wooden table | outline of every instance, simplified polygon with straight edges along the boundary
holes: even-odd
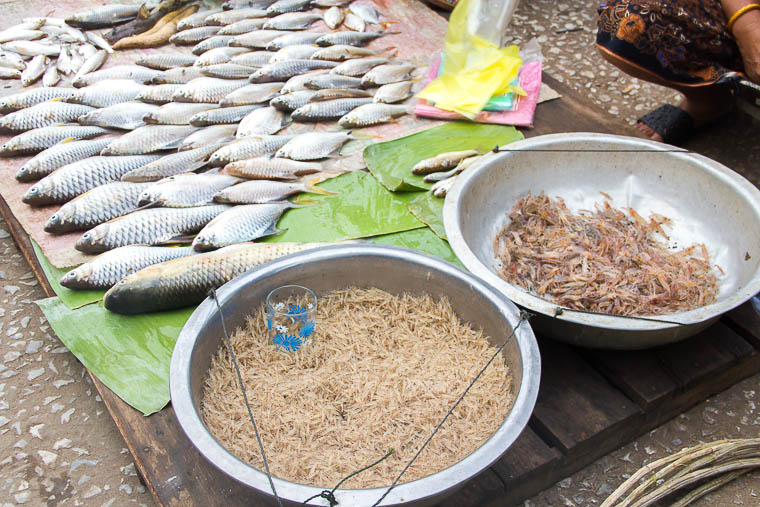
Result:
[[[703,400],[760,370],[760,315],[747,303],[728,314],[718,323],[694,338],[661,348],[632,352],[594,351],[571,347],[539,336],[543,374],[537,404],[528,426],[504,457],[440,505],[462,507],[486,505],[512,505],[538,492]],[[148,488],[160,505],[173,506],[259,505],[272,504],[219,472],[198,453],[181,430],[171,406],[147,418],[129,406],[94,377],[93,381],[123,437]],[[535,120],[536,128],[524,132],[527,137],[551,133],[581,131],[631,134],[621,124],[601,114],[565,86],[547,77],[548,84],[562,94],[562,99],[539,105]],[[3,200],[0,209],[12,234],[48,296],[55,295],[35,257],[29,238]]]

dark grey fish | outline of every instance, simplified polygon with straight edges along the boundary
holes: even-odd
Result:
[[[87,139],[110,132],[100,127],[84,126],[74,126],[64,125],[62,126],[54,126],[44,127],[25,132],[10,139],[0,147],[0,156],[14,155],[28,153],[36,153],[51,147],[66,139]]]
[[[320,74],[307,79],[304,84],[306,88],[318,90],[328,88],[332,89],[339,88],[358,88],[362,87],[362,80],[358,78],[333,74]]]
[[[15,177],[19,182],[30,182],[46,176],[59,168],[71,163],[99,154],[104,147],[112,141],[109,137],[105,139],[63,141],[43,151],[28,161],[20,168]]]
[[[192,208],[159,208],[139,210],[99,225],[82,235],[75,245],[77,250],[87,253],[99,253],[119,247],[129,245],[157,245],[187,241],[188,236],[195,234],[214,218],[230,208],[226,205],[211,205]]]
[[[101,155],[141,155],[158,151],[177,148],[185,137],[196,131],[198,127],[169,125],[146,125],[118,137],[102,150]]]
[[[95,109],[86,105],[71,104],[59,101],[52,101],[50,102],[44,102],[22,110],[11,113],[0,119],[0,129],[12,131],[22,131],[76,121],[78,117]]]
[[[178,53],[173,54],[161,54],[145,55],[137,59],[136,64],[157,70],[166,70],[178,67],[183,67],[192,66],[197,59],[195,56]]]
[[[315,43],[320,46],[328,46],[340,44],[344,45],[361,46],[383,36],[395,33],[396,32],[365,32],[341,31],[340,32],[336,32],[325,34],[316,40]]]
[[[135,100],[138,95],[149,88],[145,85],[129,80],[105,80],[75,91],[68,95],[65,99],[68,102],[87,105],[95,107],[106,107],[120,103],[127,102]]]
[[[95,156],[69,164],[58,169],[29,188],[22,198],[23,202],[32,205],[43,205],[59,203],[64,203],[98,186],[118,181],[124,173],[157,159],[158,155],[140,155],[119,157]]]
[[[150,183],[134,183],[112,182],[94,188],[66,203],[48,219],[44,226],[45,231],[52,234],[62,234],[78,230],[86,230],[112,219],[136,210],[140,194],[149,187]]]
[[[140,7],[139,5],[104,5],[106,6],[97,7],[87,11],[82,11],[71,15],[65,19],[66,23],[72,26],[86,29],[90,29],[108,27],[132,20],[136,17]]]
[[[311,8],[312,0],[278,0],[266,9],[267,16],[273,17],[282,14],[290,12],[296,12],[308,10]]]
[[[293,120],[303,122],[314,122],[339,119],[353,110],[362,105],[373,103],[371,98],[349,98],[318,102],[313,102],[305,105],[295,110],[291,115]]]
[[[245,19],[266,17],[267,15],[265,10],[253,7],[247,7],[243,8],[238,8],[211,15],[206,18],[206,24],[213,25],[228,25]]]
[[[281,35],[269,41],[264,47],[269,51],[277,51],[285,47],[293,45],[313,44],[325,33],[318,32],[282,33]]]
[[[146,267],[156,264],[194,254],[192,247],[167,247],[130,245],[111,250],[100,255],[94,259],[66,273],[60,280],[61,285],[70,289],[89,290],[107,290],[124,278]]]
[[[313,13],[289,12],[271,18],[263,25],[263,29],[284,30],[303,30],[307,28],[317,21],[323,19],[320,14]]]

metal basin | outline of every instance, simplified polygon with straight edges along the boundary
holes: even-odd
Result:
[[[228,330],[243,325],[245,316],[262,305],[269,291],[279,286],[296,283],[310,288],[319,294],[346,287],[376,287],[392,293],[429,294],[434,297],[446,296],[461,319],[480,327],[496,343],[500,345],[519,320],[518,310],[506,297],[473,276],[442,260],[401,248],[357,245],[320,248],[300,253],[271,262],[249,272],[228,283],[218,291]],[[172,402],[178,421],[189,438],[208,461],[234,479],[252,488],[252,494],[272,494],[267,477],[263,472],[244,463],[221,446],[208,431],[199,414],[202,389],[212,355],[216,353],[222,341],[221,323],[215,304],[207,299],[194,312],[182,330],[175,347],[171,363],[170,384]],[[539,352],[530,325],[523,323],[503,351],[503,357],[513,376],[512,389],[515,400],[508,416],[491,438],[465,459],[436,474],[395,487],[380,505],[429,505],[439,501],[500,458],[519,435],[528,421],[536,400],[540,376]],[[275,488],[287,505],[297,505],[323,489],[274,478]],[[335,495],[340,504],[359,507],[373,505],[388,488],[338,490]],[[318,499],[308,505],[326,505],[324,500]]]
[[[637,349],[670,343],[689,337],[710,325],[723,313],[745,302],[760,290],[760,191],[737,173],[706,157],[686,152],[676,153],[673,146],[635,138],[591,133],[574,133],[540,136],[510,144],[508,152],[490,153],[460,176],[446,198],[443,215],[447,237],[457,256],[470,271],[500,291],[517,304],[539,315],[531,321],[536,331],[569,343],[596,348]],[[654,211],[672,219],[672,227],[667,229],[672,246],[684,247],[697,242],[705,243],[713,263],[719,265],[726,274],[719,276],[719,293],[716,301],[700,308],[659,317],[676,323],[649,322],[618,317],[566,312],[555,317],[557,306],[501,279],[496,273],[492,238],[508,223],[507,214],[518,200],[530,193],[543,192],[552,197],[561,196],[571,210],[593,209],[593,203],[603,200],[602,191],[612,196],[615,207],[633,207],[644,217]]]

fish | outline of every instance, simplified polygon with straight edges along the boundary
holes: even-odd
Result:
[[[88,105],[94,107],[106,107],[120,103],[127,102],[135,100],[138,95],[148,89],[149,87],[130,80],[107,80],[100,81],[93,85],[82,88],[69,93],[64,99],[67,102]]]
[[[281,90],[281,94],[285,94],[297,91],[307,90],[306,83],[315,76],[328,73],[329,69],[322,69],[295,76],[287,80]]]
[[[5,67],[0,67],[0,79],[21,79],[22,75],[22,72],[16,69]]]
[[[158,24],[151,29],[143,33],[123,38],[114,44],[114,49],[143,48],[156,47],[167,43],[173,35],[177,33],[177,23],[182,19],[198,11],[198,5],[189,5],[181,9],[166,14],[159,22],[164,21],[163,25]]]
[[[191,51],[194,55],[201,55],[209,50],[229,46],[235,46],[231,43],[236,36],[226,35],[215,35],[195,45]]]
[[[215,194],[224,189],[240,182],[239,178],[222,174],[214,173],[197,174],[193,173],[185,173],[172,176],[153,183],[140,194],[137,203],[139,207],[150,206],[157,206],[171,208],[183,208],[201,206],[212,203]]]
[[[228,10],[208,16],[205,21],[207,25],[228,25],[244,19],[268,17],[265,10],[252,7],[248,7],[246,8],[239,8],[231,10]]]
[[[48,220],[44,225],[44,230],[51,234],[63,234],[79,230],[86,230],[112,219],[137,210],[139,195],[151,185],[147,183],[126,183],[117,181],[95,187],[61,206]]]
[[[420,175],[443,171],[451,169],[455,167],[463,160],[467,158],[476,156],[482,154],[476,150],[461,150],[463,151],[446,152],[420,161],[412,167],[412,174]]]
[[[96,71],[83,75],[72,82],[73,86],[78,87],[82,87],[94,84],[100,81],[117,79],[122,80],[131,80],[143,84],[151,82],[152,79],[162,74],[162,72],[142,66],[134,65],[118,65],[109,68]]]
[[[424,182],[429,183],[439,182],[445,180],[454,176],[460,172],[459,166],[458,166],[450,170],[432,173],[426,175],[423,179]]]
[[[256,8],[265,10],[267,8],[277,0],[226,0],[222,5],[223,10],[228,10],[246,8]]]
[[[220,144],[214,144],[169,154],[164,156],[157,160],[135,169],[126,173],[121,176],[121,181],[130,182],[153,182],[168,177],[197,170],[207,164],[209,156],[219,148]]]
[[[337,88],[335,89],[327,88],[325,89],[321,89],[316,91],[309,101],[313,102],[317,102],[349,98],[361,98],[372,97],[372,93],[366,90],[360,89],[343,89]]]
[[[185,84],[173,97],[173,101],[186,102],[194,102],[217,103],[230,93],[237,89],[247,85],[248,81],[244,79],[236,80],[206,77],[202,77],[193,80]]]
[[[92,111],[93,107],[83,105],[71,104],[56,100],[57,101],[44,102],[22,110],[11,113],[0,119],[0,126],[3,130],[18,131],[23,131],[65,123],[76,121],[78,117]]]
[[[400,81],[402,82],[391,83],[383,85],[375,92],[373,99],[375,103],[385,103],[389,104],[399,102],[405,100],[411,96],[413,83],[410,81]]]
[[[293,136],[271,135],[273,136],[253,136],[234,141],[222,147],[213,153],[209,159],[209,165],[214,166],[224,165],[235,161],[272,154],[279,149],[293,138]]]
[[[362,87],[369,87],[387,84],[402,81],[407,81],[411,76],[411,72],[415,69],[414,65],[402,63],[394,63],[376,66],[362,77]]]
[[[218,108],[219,104],[203,103],[170,102],[164,105],[152,112],[145,115],[144,119],[145,123],[153,125],[189,125],[192,118],[197,114],[206,111]]]
[[[51,44],[35,41],[20,41],[16,40],[7,42],[0,45],[0,48],[6,51],[11,51],[20,55],[32,57],[40,55],[51,56],[56,56],[60,53],[62,46],[58,44]]]
[[[205,147],[217,144],[223,144],[234,139],[234,136],[237,126],[233,125],[215,125],[200,129],[183,140],[177,150],[182,151]]]
[[[349,129],[354,128],[362,128],[391,121],[402,116],[409,114],[409,107],[402,105],[395,105],[376,103],[368,103],[354,109],[338,120],[338,125],[343,128]]]
[[[56,66],[60,72],[66,75],[70,75],[73,71],[71,56],[67,48],[66,47],[62,47],[56,62]]]
[[[183,19],[177,23],[177,29],[181,31],[206,26],[205,21],[209,16],[222,12],[222,9],[213,9],[209,10],[202,10]]]
[[[220,35],[241,35],[256,30],[260,30],[266,22],[268,18],[252,18],[250,19],[244,19],[228,25],[222,26],[218,33]]]
[[[57,125],[55,126],[43,127],[22,133],[10,139],[0,147],[0,156],[14,155],[18,154],[35,153],[42,151],[66,139],[86,139],[110,132],[102,127],[82,126]]]
[[[303,207],[286,201],[273,203],[240,205],[234,206],[220,214],[203,227],[193,240],[192,246],[196,251],[201,252],[212,250],[235,244],[254,240],[269,235],[279,234],[281,231],[276,228],[276,224],[283,213],[289,209]]]
[[[336,195],[333,193],[324,190],[314,185],[319,181],[318,177],[309,183],[293,183],[265,180],[253,180],[231,186],[217,192],[213,197],[214,202],[230,204],[261,204],[280,201],[293,194],[307,192],[323,195]]]
[[[257,135],[271,135],[275,134],[285,127],[288,123],[284,113],[270,106],[255,109],[249,113],[239,122],[235,137],[242,138]]]
[[[185,67],[192,66],[197,59],[195,56],[178,53],[172,54],[162,54],[144,55],[137,59],[135,63],[156,70],[166,70],[178,67]]]
[[[345,143],[352,138],[349,132],[311,132],[298,135],[277,151],[275,156],[282,158],[289,158],[293,160],[303,161],[316,160],[329,157],[338,152]]]
[[[249,53],[249,48],[238,48],[225,46],[222,47],[211,49],[201,54],[193,65],[201,69],[206,66],[221,64],[229,62],[239,65],[245,65],[244,63],[233,61],[235,57],[242,56]]]
[[[75,244],[75,248],[81,252],[93,254],[100,253],[122,246],[139,244],[144,245],[161,245],[186,241],[188,237],[196,233],[217,216],[230,209],[228,205],[212,205],[189,208],[154,208],[138,210],[99,225],[84,233]]]
[[[180,88],[183,84],[160,84],[147,87],[135,97],[135,100],[156,104],[165,104],[172,101],[172,97]]]
[[[36,30],[31,30],[20,28],[12,27],[2,31],[0,31],[0,43],[16,40],[36,40],[48,36],[44,31]]]
[[[324,34],[320,32],[306,32],[294,33],[280,32],[281,35],[270,40],[264,47],[269,51],[277,51],[282,49],[285,47],[295,45],[302,45],[306,44],[310,45],[314,44],[317,39]]]
[[[301,90],[278,96],[270,100],[270,106],[280,111],[287,112],[291,112],[310,103],[317,92],[312,90]]]
[[[455,182],[457,177],[454,176],[449,178],[442,180],[434,184],[431,188],[431,192],[435,197],[440,198],[444,198],[448,192]]]
[[[219,104],[223,107],[265,103],[278,96],[280,91],[283,87],[283,83],[277,82],[272,83],[250,84],[237,89],[233,91],[220,100]]]
[[[284,35],[288,32],[276,30],[267,30],[261,29],[244,34],[230,37],[228,46],[239,47],[245,47],[257,49],[265,49],[269,50],[268,44],[279,37]]]
[[[84,43],[78,46],[77,51],[82,55],[85,60],[89,58],[95,54],[99,51],[96,47],[88,43]]]
[[[362,79],[358,78],[327,73],[327,74],[317,75],[305,80],[304,86],[309,89],[319,90],[328,88],[332,89],[339,88],[362,88]]]
[[[362,105],[371,104],[372,98],[348,98],[346,99],[337,99],[328,101],[316,102],[311,102],[299,108],[292,112],[291,116],[293,120],[301,122],[313,122],[331,120],[335,120],[340,118]]]
[[[298,60],[290,60],[267,64],[254,72],[249,79],[252,83],[258,83],[280,81],[285,81],[292,77],[312,70],[336,67],[336,62],[325,61],[306,59],[300,59]]]
[[[69,52],[70,58],[70,68],[71,72],[75,74],[78,73],[82,66],[84,65],[85,61],[84,57],[77,51],[72,47]]]
[[[220,26],[202,26],[200,27],[180,31],[169,37],[168,42],[178,45],[194,45],[216,34],[220,31]]]
[[[237,124],[254,109],[263,107],[259,105],[244,105],[242,106],[234,106],[215,109],[198,113],[189,120],[190,124],[194,126],[201,127],[219,124]]]
[[[223,64],[210,65],[201,67],[201,73],[206,76],[227,79],[247,79],[255,70],[251,67],[227,63],[221,63]]]
[[[351,12],[345,14],[343,22],[343,26],[351,30],[358,32],[364,32],[366,25],[364,21],[358,16]]]
[[[50,87],[55,86],[59,82],[61,78],[58,72],[56,65],[53,64],[48,66],[48,67],[43,74],[42,79],[43,86]]]
[[[82,80],[83,76],[100,68],[107,58],[108,53],[104,50],[99,50],[84,61],[82,65],[76,73],[73,79],[74,82]]]
[[[345,16],[343,10],[336,6],[332,6],[324,14],[323,18],[325,23],[330,29],[334,30],[340,26],[344,22]]]
[[[347,76],[356,77],[362,76],[376,66],[386,64],[390,62],[390,60],[386,58],[362,58],[360,59],[352,59],[344,62],[331,69],[331,73]]]
[[[271,17],[290,12],[295,12],[307,10],[311,8],[311,0],[278,0],[267,8],[266,11],[267,16]]]
[[[164,71],[159,75],[152,79],[152,84],[185,84],[195,79],[204,77],[200,70],[200,68],[195,66],[184,67],[169,69]]]
[[[135,245],[121,247],[102,253],[94,259],[67,272],[60,280],[60,284],[67,288],[75,290],[107,290],[124,278],[142,269],[155,264],[192,255],[194,251],[191,246],[164,247]]]
[[[314,6],[326,8],[327,7],[342,7],[350,3],[353,0],[313,0],[312,2]]]
[[[183,139],[197,130],[198,127],[174,125],[146,125],[129,132],[115,139],[102,150],[101,155],[141,155],[158,151],[177,148]]]
[[[103,301],[105,308],[114,313],[129,314],[137,314],[175,309],[198,304],[206,298],[209,290],[213,288],[219,288],[227,282],[251,269],[264,263],[283,256],[326,245],[327,243],[244,243],[227,247],[211,252],[198,254],[150,266],[126,277],[111,288],[105,295]]]
[[[377,50],[342,44],[339,44],[321,48],[312,55],[312,58],[317,59],[335,61],[344,61],[352,59],[374,56],[379,53]]]
[[[99,33],[95,32],[87,32],[86,35],[88,41],[92,43],[97,47],[104,50],[110,54],[114,53],[114,50],[111,46]]]
[[[41,152],[24,164],[15,175],[16,180],[22,182],[34,181],[46,176],[59,168],[69,164],[98,154],[112,139],[82,140],[74,140],[66,139]]]
[[[223,168],[223,173],[247,179],[258,180],[296,180],[301,176],[321,172],[324,168],[318,163],[297,161],[285,158],[261,158],[250,158],[229,163]]]
[[[287,46],[277,51],[270,59],[270,63],[273,63],[290,60],[304,59],[308,59],[320,48],[309,44],[299,44],[295,45]]]
[[[21,56],[15,53],[4,51],[0,51],[0,67],[4,67],[22,71],[26,68],[26,64]]]
[[[82,194],[98,186],[118,181],[122,174],[157,159],[158,155],[141,155],[120,157],[95,156],[63,166],[31,186],[22,197],[22,201],[33,206],[37,206],[67,202]]]
[[[262,29],[283,30],[303,30],[307,28],[317,21],[322,19],[321,14],[294,12],[288,12],[271,18],[263,25]]]
[[[135,19],[139,10],[139,5],[123,5],[113,4],[99,7],[86,11],[77,12],[64,19],[66,23],[75,27],[88,29],[108,27]]]
[[[26,69],[21,74],[20,78],[23,86],[29,86],[39,79],[46,70],[48,63],[47,57],[43,55],[37,55],[27,65]]]
[[[354,2],[350,4],[349,9],[350,12],[358,17],[366,23],[376,24],[380,24],[380,15],[378,11],[372,7],[368,5],[364,4],[358,4]]]
[[[364,45],[383,36],[393,34],[398,32],[365,32],[342,31],[324,34],[314,42],[320,46],[329,46],[337,44],[359,46]]]
[[[145,125],[143,117],[159,109],[159,106],[136,101],[131,101],[93,110],[82,115],[78,119],[79,123],[85,125],[93,125],[124,130],[133,130]]]

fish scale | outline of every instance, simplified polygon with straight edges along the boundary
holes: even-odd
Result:
[[[36,180],[48,175],[57,169],[71,163],[99,154],[104,147],[111,142],[111,139],[99,139],[95,140],[86,140],[66,142],[57,144],[43,151],[28,161],[20,168],[15,177],[18,181],[25,182]]]
[[[173,100],[184,102],[196,102],[217,103],[230,93],[235,90],[249,84],[247,80],[234,80],[206,77],[201,77],[188,83],[173,96]]]
[[[281,136],[274,135],[270,136],[255,136],[238,140],[222,147],[213,153],[209,159],[209,165],[214,166],[223,165],[227,163],[259,156],[268,155],[273,153],[291,140],[295,136]]]
[[[52,126],[35,129],[22,133],[10,139],[0,147],[0,156],[28,153],[35,153],[46,149],[66,139],[86,139],[110,132],[102,127],[82,126],[67,126]]]
[[[245,243],[224,248],[215,251],[169,261],[146,268],[123,279],[106,293],[103,302],[108,311],[126,314],[134,314],[172,309],[198,304],[206,298],[209,289],[220,287],[227,282],[254,267],[279,257],[326,245],[328,243]]]
[[[267,20],[266,18],[253,18],[251,19],[244,19],[231,24],[226,25],[221,28],[218,33],[220,35],[241,35],[252,31],[261,29],[263,25]]]
[[[273,83],[250,84],[237,89],[224,97],[218,104],[223,107],[265,103],[278,96],[283,86],[283,83]]]
[[[78,122],[85,125],[93,125],[124,130],[132,130],[145,125],[143,117],[157,110],[159,106],[136,101],[131,101],[93,110],[79,117]]]
[[[228,164],[224,167],[224,173],[248,179],[265,180],[295,180],[300,176],[320,172],[323,168],[319,163],[295,161],[285,158],[278,158],[251,158],[244,160],[232,162]]]
[[[298,206],[286,201],[277,203],[238,205],[231,208],[218,216],[211,221],[198,233],[193,241],[193,248],[197,251],[206,251],[248,241],[252,241],[266,235],[276,233],[275,225],[280,216],[287,210]]]
[[[314,44],[316,40],[325,33],[319,32],[310,32],[288,33],[280,32],[284,34],[273,39],[266,44],[265,48],[269,51],[276,51],[288,46],[295,45]]]
[[[258,83],[280,81],[285,81],[295,76],[300,75],[308,71],[336,67],[336,62],[307,59],[294,59],[267,64],[254,72],[249,79],[252,83]]]
[[[0,120],[0,128],[15,131],[25,131],[37,128],[76,121],[78,117],[94,110],[92,106],[73,104],[57,101],[52,102],[44,102],[33,106],[7,115]]]
[[[5,113],[21,109],[28,108],[43,102],[58,98],[64,98],[78,91],[74,88],[70,87],[40,87],[7,96],[0,99],[0,112]]]
[[[361,106],[353,110],[342,117],[338,121],[339,126],[349,129],[354,128],[362,128],[390,121],[394,119],[408,114],[409,110],[408,106],[398,105],[393,105],[378,103],[369,103]]]
[[[224,63],[220,64],[215,64],[201,67],[201,73],[210,77],[216,77],[226,79],[246,79],[254,72],[254,68],[246,66],[228,63]]]
[[[205,26],[205,20],[210,16],[222,12],[222,9],[214,9],[212,10],[204,10],[189,16],[183,19],[177,23],[177,29],[181,31],[184,30]]]
[[[231,208],[227,205],[211,205],[192,208],[160,208],[139,210],[97,226],[81,236],[74,247],[78,250],[87,253],[99,253],[122,246],[139,244],[144,245],[155,245],[175,241],[196,233],[217,216]]]
[[[139,93],[135,98],[135,100],[158,104],[165,104],[171,102],[173,94],[177,92],[182,85],[180,84],[161,84],[148,87],[145,91]]]
[[[200,127],[218,124],[237,124],[252,111],[262,107],[261,105],[245,105],[241,106],[236,106],[214,109],[196,114],[188,121],[191,125]]]
[[[263,30],[263,29],[232,37],[229,43],[230,46],[237,47],[243,47],[263,49],[265,48],[269,50],[268,45],[274,40],[288,33],[284,31],[274,30]]]
[[[317,92],[313,90],[299,90],[273,98],[270,102],[271,106],[280,111],[289,112],[293,111],[309,103],[316,94]]]
[[[151,81],[155,84],[185,84],[197,78],[203,77],[199,67],[194,65],[190,67],[173,68],[164,71],[158,76]]]
[[[132,101],[141,93],[148,89],[149,87],[130,80],[109,80],[102,81],[94,85],[82,88],[71,93],[63,99],[67,102],[87,105],[95,107],[106,107],[120,103]]]
[[[204,26],[200,27],[184,30],[173,35],[169,38],[169,42],[178,45],[193,45],[208,38],[209,37],[214,35],[220,30],[220,26]]]
[[[231,61],[235,58],[249,53],[248,48],[223,47],[212,49],[201,54],[193,65],[200,68],[202,72],[202,67],[230,62],[232,63],[241,64],[241,63]]]
[[[175,125],[146,125],[125,134],[111,142],[100,154],[107,155],[135,155],[149,153],[156,151],[172,149],[178,147],[184,138],[196,131],[198,127]]]
[[[184,139],[178,148],[179,152],[192,149],[200,148],[211,145],[224,143],[233,139],[237,127],[233,125],[216,125],[203,128]]]
[[[372,103],[372,98],[348,98],[317,102],[311,102],[299,108],[292,112],[291,116],[293,120],[303,122],[313,122],[338,119],[349,113],[360,106]]]
[[[206,19],[206,24],[213,25],[227,25],[245,19],[266,17],[267,15],[265,10],[252,7],[247,8],[243,8],[228,10],[208,16]]]
[[[216,193],[243,180],[232,176],[215,173],[196,174],[188,173],[169,177],[152,184],[141,193],[137,202],[139,206],[151,204],[169,208],[180,208],[200,206],[211,203],[213,198]]]
[[[217,144],[212,144],[193,149],[172,153],[125,174],[121,177],[122,181],[139,182],[153,182],[174,175],[194,171],[206,165],[208,157],[221,146]]]
[[[266,10],[267,16],[271,17],[286,13],[302,11],[310,9],[312,4],[311,0],[280,0],[270,5]]]
[[[219,104],[203,103],[171,102],[160,107],[153,112],[145,116],[145,122],[149,124],[170,125],[189,125],[190,119],[199,113],[218,108]]]
[[[118,65],[109,68],[89,73],[78,78],[72,83],[76,87],[81,87],[91,85],[99,81],[115,79],[126,79],[135,81],[141,83],[148,83],[154,78],[160,75],[161,71],[137,65]]]
[[[194,55],[201,55],[206,52],[213,49],[220,48],[230,45],[235,45],[231,43],[235,36],[223,35],[215,35],[204,40],[195,45],[191,51]]]
[[[60,280],[61,285],[70,289],[90,290],[95,289],[107,290],[127,276],[149,266],[170,260],[194,254],[192,247],[165,247],[134,245],[129,245],[105,252],[94,259],[66,273]]]
[[[113,182],[98,186],[64,204],[44,225],[44,230],[49,233],[61,234],[77,230],[89,229],[99,224],[128,213],[136,209],[139,196],[151,183],[135,183]]]
[[[284,113],[270,106],[256,109],[252,111],[241,120],[236,131],[236,138],[242,138],[254,135],[273,135],[279,131],[287,125]]]
[[[322,19],[321,14],[296,12],[287,12],[271,18],[263,25],[262,29],[289,30],[303,30],[307,28],[315,22]]]
[[[69,164],[58,169],[35,184],[22,197],[23,202],[34,205],[42,205],[66,202],[98,186],[108,183],[119,181],[120,177],[128,171],[139,167],[159,158],[159,155],[139,155],[121,157],[95,156]]]
[[[302,161],[315,160],[328,157],[339,150],[351,137],[350,132],[312,132],[301,134],[295,137],[277,151],[276,157],[286,158]]]
[[[195,56],[176,53],[178,54],[166,54],[148,55],[140,57],[135,63],[156,70],[166,70],[177,67],[184,67],[193,65],[197,58]]]

